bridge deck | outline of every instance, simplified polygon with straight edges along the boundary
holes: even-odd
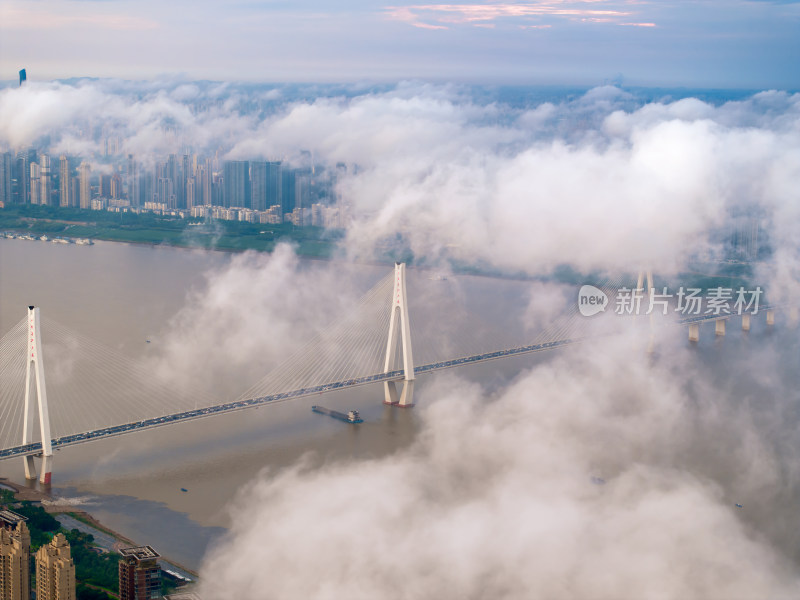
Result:
[[[272,395],[240,400],[198,409],[170,414],[163,416],[77,434],[59,437],[52,440],[52,448],[59,448],[104,438],[122,435],[128,433],[211,416],[312,395],[334,390],[388,381],[403,379],[403,372],[399,370],[293,390]],[[580,339],[567,339],[465,357],[418,366],[414,368],[415,375],[422,374],[453,367],[493,360],[509,356],[554,349],[581,341]],[[37,442],[0,450],[0,460],[16,456],[34,455],[41,454],[42,450],[41,442]]]
[[[303,388],[271,395],[230,402],[203,408],[174,413],[158,417],[56,438],[51,441],[54,448],[59,448],[172,424],[289,400],[335,390],[388,381],[403,379],[403,371],[393,371]],[[587,338],[572,338],[502,350],[417,366],[413,371],[418,375],[454,367],[494,360],[515,355],[520,355],[559,348],[583,341]],[[0,460],[16,456],[35,455],[42,453],[41,441],[0,450]],[[679,326],[730,318],[738,315],[701,315],[689,317],[673,323]],[[759,312],[775,309],[773,307],[761,307]]]

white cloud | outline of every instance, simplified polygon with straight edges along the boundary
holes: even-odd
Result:
[[[705,598],[792,597],[798,593],[798,577],[780,549],[742,520],[735,503],[758,504],[761,494],[783,487],[782,472],[796,457],[779,455],[769,441],[773,426],[758,427],[736,401],[715,402],[712,383],[686,349],[654,365],[641,353],[630,354],[631,340],[624,338],[564,354],[526,374],[491,398],[477,386],[452,377],[437,378],[419,389],[424,429],[412,447],[386,458],[316,466],[314,459],[280,472],[268,471],[243,491],[231,510],[233,526],[229,535],[212,549],[204,566],[215,574],[204,578],[201,593],[211,600],[242,598],[523,598]],[[731,482],[714,479],[731,469],[740,475]],[[693,379],[696,389],[688,395],[682,378]]]
[[[731,365],[732,372],[762,374],[749,379],[757,390],[724,387],[693,353],[670,340],[670,354],[654,362],[637,352],[626,336],[563,353],[493,393],[449,376],[417,387],[424,431],[409,448],[385,459],[318,465],[314,458],[281,472],[268,471],[243,491],[232,509],[232,532],[209,553],[202,593],[210,599],[301,597],[305,598],[522,597],[574,598],[665,597],[792,597],[798,593],[792,535],[770,511],[797,487],[796,451],[781,441],[792,437],[783,418],[789,386],[770,375],[777,356],[747,356],[748,363]],[[455,91],[411,87],[396,92],[291,103],[236,142],[231,157],[313,148],[317,160],[359,165],[340,185],[358,217],[346,240],[350,255],[368,255],[385,237],[399,234],[418,255],[454,258],[537,274],[564,263],[578,269],[612,272],[651,265],[658,275],[684,268],[690,255],[704,252],[737,212],[758,214],[776,247],[776,259],[761,276],[776,289],[791,290],[798,273],[796,233],[800,220],[792,195],[798,176],[796,97],[768,93],[743,102],[716,106],[693,99],[631,107],[632,97],[605,87],[574,101],[518,111],[472,103]],[[548,325],[570,299],[570,290],[536,283],[523,325],[532,331]],[[280,281],[293,290],[307,285],[283,253]],[[288,308],[259,327],[268,328],[294,314]],[[209,288],[237,291],[223,276]],[[277,264],[259,263],[251,266],[269,273]],[[206,299],[194,303],[199,315],[209,305]]]
[[[389,458],[315,468],[313,461],[279,473],[268,472],[244,492],[235,507],[232,533],[208,559],[216,574],[204,583],[207,598],[528,597],[569,598],[668,597],[792,597],[798,594],[791,535],[762,512],[737,513],[733,502],[758,505],[758,497],[779,497],[796,489],[796,452],[771,443],[788,435],[780,415],[791,389],[770,377],[752,377],[760,394],[725,390],[683,349],[653,365],[631,350],[631,339],[564,353],[494,394],[454,378],[441,378],[418,389],[425,431],[409,449]],[[95,135],[81,132],[88,122],[124,137],[126,150],[140,155],[176,152],[184,145],[234,158],[297,156],[306,149],[327,166],[343,161],[350,168],[338,185],[355,218],[344,244],[349,256],[365,258],[396,239],[433,264],[450,259],[539,275],[565,264],[581,272],[617,273],[650,266],[658,277],[684,269],[691,257],[713,252],[721,234],[742,216],[758,218],[775,257],[759,267],[758,279],[778,298],[797,297],[800,272],[796,192],[800,174],[800,96],[771,91],[719,106],[696,99],[642,103],[634,95],[606,85],[572,100],[519,107],[479,102],[457,87],[405,83],[383,92],[365,90],[301,101],[289,90],[249,93],[240,87],[169,80],[158,86],[112,81],[33,85],[0,91],[0,145],[21,147],[49,134],[53,152],[96,144]],[[319,264],[305,269],[285,245],[270,256],[242,254],[193,292],[164,335],[162,359],[172,373],[221,394],[242,382],[244,388],[355,301],[357,276],[338,265]],[[570,299],[570,290],[537,283],[521,326],[532,332],[546,326]],[[740,372],[768,373],[775,355],[738,366]],[[761,412],[749,409],[761,397],[774,400]],[[606,478],[606,485],[592,485],[592,476]]]
[[[345,313],[357,300],[352,270],[345,267],[333,269],[324,264],[302,266],[290,245],[280,244],[272,254],[247,253],[234,257],[226,268],[207,273],[205,285],[189,293],[185,306],[177,313],[162,336],[160,351],[150,369],[175,383],[189,383],[196,388],[205,390],[221,401],[236,395],[284,360],[333,319]]]
[[[776,289],[793,289],[798,268],[796,235],[800,222],[794,199],[800,170],[800,96],[770,90],[742,100],[715,105],[693,98],[644,103],[631,93],[612,86],[599,87],[573,99],[518,107],[476,102],[465,88],[406,82],[381,92],[356,88],[303,101],[291,89],[251,90],[242,86],[165,79],[156,84],[111,80],[32,84],[0,91],[0,144],[19,149],[48,135],[53,153],[99,150],[99,131],[122,138],[124,151],[151,160],[186,148],[230,158],[284,158],[293,163],[308,149],[318,163],[350,165],[349,173],[338,180],[339,191],[354,218],[345,243],[349,256],[369,259],[388,243],[404,245],[429,263],[449,259],[537,275],[565,264],[584,272],[634,270],[646,265],[663,276],[683,269],[691,257],[719,255],[720,232],[732,231],[736,220],[750,216],[761,223],[760,239],[772,241],[778,261],[761,276]]]

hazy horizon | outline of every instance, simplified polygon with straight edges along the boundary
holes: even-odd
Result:
[[[124,0],[94,2],[45,0],[35,3],[7,0],[0,7],[0,79],[10,78],[23,66],[41,80],[87,76],[151,79],[165,73],[179,73],[190,79],[299,81],[392,80],[415,78],[438,81],[596,85],[619,78],[643,86],[733,87],[755,89],[796,88],[800,82],[795,65],[800,54],[800,3],[794,0],[760,0],[644,3],[633,0],[558,0],[554,2],[466,2],[451,4],[376,3],[358,0],[332,5],[323,2],[239,1],[221,5],[205,2],[167,4]]]

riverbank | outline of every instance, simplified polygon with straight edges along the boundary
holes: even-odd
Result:
[[[405,262],[413,269],[440,271],[441,265],[427,264],[424,257],[415,257],[410,249],[390,243],[372,256],[354,260],[345,256],[341,243],[345,238],[345,230],[332,230],[319,227],[297,227],[290,223],[265,224],[220,220],[186,219],[149,213],[121,213],[32,205],[10,205],[0,210],[0,230],[22,235],[81,238],[155,247],[161,246],[178,249],[230,252],[272,252],[278,244],[286,242],[293,244],[297,255],[305,259],[349,262],[367,265],[391,265],[397,261]],[[550,274],[535,276],[523,271],[502,271],[489,264],[474,264],[455,260],[445,260],[445,269],[455,274],[523,281],[550,281],[573,285],[603,280],[602,273],[578,273],[566,267],[556,267]],[[753,265],[745,262],[719,261],[720,262],[694,265],[697,272],[689,271],[676,276],[682,283],[704,288],[748,286],[753,273]],[[636,272],[629,275],[635,281]]]
[[[316,227],[296,227],[291,224],[264,224],[233,221],[205,221],[201,219],[186,219],[149,213],[121,213],[30,205],[20,206],[8,206],[0,210],[0,229],[35,236],[82,238],[153,245],[234,251],[272,251],[279,242],[286,240],[296,244],[298,255],[319,258],[330,258],[335,252],[337,244],[344,232]]]
[[[29,487],[0,477],[0,487],[9,490],[14,494],[15,501],[21,502],[25,501],[40,505],[46,512],[52,515],[67,529],[75,528],[94,537],[96,546],[110,552],[116,552],[125,547],[132,547],[142,545],[136,541],[106,526],[85,510],[77,506],[72,505],[64,499],[53,496],[44,490]],[[199,576],[197,572],[176,561],[163,556],[160,562],[180,574],[196,581]]]

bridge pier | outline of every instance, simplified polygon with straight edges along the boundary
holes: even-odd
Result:
[[[384,404],[393,405],[401,407],[409,407],[413,406],[413,392],[414,380],[403,380],[402,391],[398,394],[396,383],[393,381],[385,382],[385,397]]]
[[[774,309],[769,309],[766,313],[766,324],[769,326],[773,326],[775,321],[775,318]]]
[[[41,460],[41,474],[39,480],[43,485],[50,485],[52,480],[52,471],[53,455],[37,455]],[[25,476],[27,481],[35,481],[37,477],[37,473],[34,456],[30,455],[24,457],[25,461]]]
[[[385,359],[385,367],[384,372],[391,372],[394,367],[398,336],[402,344],[403,372],[403,383],[402,392],[398,394],[396,382],[388,381],[384,383],[385,398],[383,403],[403,407],[413,407],[414,373],[414,367],[410,334],[410,324],[407,306],[407,298],[405,278],[405,263],[395,263],[395,279],[390,316],[389,329]]]
[[[742,316],[742,330],[745,331],[750,331],[750,314],[745,312]]]
[[[36,479],[37,473],[36,466],[34,460],[34,456],[30,455],[24,457],[25,475],[26,479],[31,481]]]
[[[694,323],[689,325],[689,342],[699,342],[699,324]]]
[[[715,322],[715,336],[725,336],[726,330],[726,323],[725,319],[717,319]]]
[[[51,485],[52,475],[52,468],[53,458],[52,454],[50,455],[41,455],[41,468],[40,483],[47,485]]]

